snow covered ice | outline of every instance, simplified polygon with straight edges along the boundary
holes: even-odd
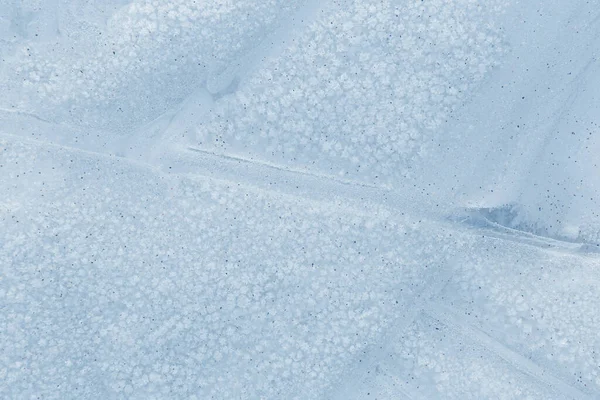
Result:
[[[0,399],[600,399],[600,0],[293,0],[0,0]]]

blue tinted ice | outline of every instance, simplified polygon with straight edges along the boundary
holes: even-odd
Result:
[[[0,0],[0,399],[596,399],[600,393],[600,1],[434,0]]]

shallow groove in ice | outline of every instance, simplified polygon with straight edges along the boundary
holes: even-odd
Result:
[[[498,341],[492,338],[479,329],[472,327],[466,319],[460,317],[454,309],[438,303],[432,302],[425,307],[424,312],[431,317],[442,323],[451,329],[455,329],[467,337],[475,341],[483,347],[506,361],[516,369],[527,374],[544,385],[559,391],[565,396],[570,399],[591,399],[591,397],[554,376],[522,355],[511,350]]]
[[[599,286],[600,216],[597,205],[599,67],[597,63],[600,1],[441,0],[231,1],[84,0],[0,1],[0,207],[0,398],[226,398],[541,399],[586,399],[600,396]]]
[[[519,215],[517,206],[508,205],[503,207],[487,208],[467,208],[448,218],[452,221],[471,227],[475,230],[487,231],[489,235],[493,235],[499,238],[516,242],[529,244],[537,247],[561,250],[566,252],[583,254],[600,252],[600,243],[593,242],[593,235],[588,235],[592,240],[587,239],[585,232],[579,232],[577,237],[565,237],[550,234],[543,229],[539,229],[534,225],[530,224]]]

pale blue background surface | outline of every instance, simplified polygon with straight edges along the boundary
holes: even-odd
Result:
[[[332,1],[178,0],[0,0],[0,398],[15,399],[261,399],[592,399],[600,397],[600,155],[599,1],[436,0]]]

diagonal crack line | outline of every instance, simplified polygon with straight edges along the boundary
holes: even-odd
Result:
[[[219,154],[214,152],[208,151],[193,147],[188,147],[187,149],[196,153],[200,153],[203,156],[218,159],[228,162],[232,162],[250,164],[255,167],[270,169],[286,174],[294,174],[303,175],[318,179],[333,181],[340,184],[375,189],[383,189],[384,187],[377,186],[350,180],[340,179],[330,175],[324,175],[298,169],[288,168],[268,162],[245,158],[237,156],[224,154]]]
[[[367,358],[372,356],[374,361],[378,357],[373,355],[377,352],[378,344],[387,344],[393,342],[414,323],[423,312],[425,307],[435,299],[444,289],[450,280],[453,268],[452,267],[456,262],[456,256],[445,261],[432,275],[430,284],[414,296],[410,302],[406,304],[408,307],[406,311],[390,322],[383,332],[365,351]],[[397,389],[402,396],[409,400],[425,399],[420,392],[403,381],[397,381],[398,386]],[[356,371],[352,370],[339,377],[336,384],[331,388],[335,394],[332,398],[337,399],[342,399],[346,397],[339,391],[343,389],[341,382],[349,380],[359,380],[355,377]],[[363,354],[361,358],[365,357]]]
[[[251,48],[236,62],[228,66],[217,76],[208,79],[229,81],[228,87],[236,78],[242,83],[262,67],[267,60],[275,58],[285,51],[286,45],[303,32],[315,19],[315,16],[330,2],[327,0],[305,0],[303,5],[298,8],[295,13],[292,14],[280,21],[277,28],[269,34],[255,46]],[[218,98],[223,89],[218,90],[209,90],[214,96]],[[222,82],[220,86],[224,86]]]
[[[476,214],[466,215],[462,213],[458,213],[447,218],[448,221],[480,235],[483,234],[488,237],[510,242],[513,242],[565,254],[570,254],[585,257],[591,257],[595,258],[600,250],[600,246],[592,242],[569,240],[565,238],[539,235],[535,233],[519,229],[512,228]]]
[[[435,302],[432,302],[422,311],[427,315],[437,320],[449,328],[458,332],[480,344],[484,348],[494,353],[499,357],[507,362],[516,369],[528,375],[534,379],[573,399],[591,399],[591,397],[575,387],[554,376],[531,360],[512,350],[486,333],[472,325],[450,308]]]

